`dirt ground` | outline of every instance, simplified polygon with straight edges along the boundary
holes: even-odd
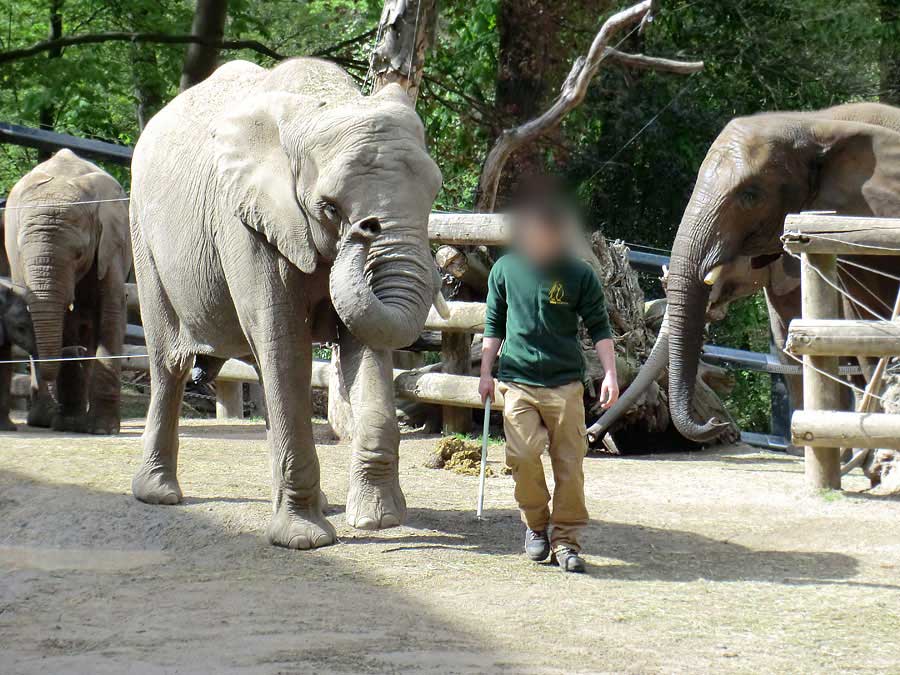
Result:
[[[139,459],[141,422],[127,423],[119,437],[102,438],[27,431],[0,435],[0,673],[496,673],[727,673],[900,672],[900,501],[865,494],[862,476],[850,477],[845,494],[805,495],[802,491],[802,464],[794,458],[736,447],[714,452],[587,460],[588,501],[593,519],[586,537],[589,573],[580,577],[525,560],[509,476],[489,479],[485,522],[473,519],[477,478],[423,467],[434,437],[404,436],[401,478],[410,507],[408,525],[381,533],[356,532],[346,526],[342,512],[347,483],[347,447],[328,441],[324,425],[317,425],[323,484],[342,543],[310,553],[268,547],[262,537],[269,513],[267,452],[262,425],[192,420],[183,425],[180,475],[186,499],[179,507],[146,506],[130,497],[130,479]]]

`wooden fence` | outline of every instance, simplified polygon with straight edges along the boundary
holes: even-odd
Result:
[[[442,358],[446,366],[443,373],[395,370],[395,386],[398,397],[429,403],[442,404],[450,408],[480,408],[481,404],[478,395],[478,378],[470,376],[470,339],[459,340],[460,337],[482,332],[485,318],[485,304],[481,302],[459,302],[449,301],[450,315],[445,320],[432,308],[425,322],[425,331],[440,331],[442,338]],[[429,220],[429,237],[432,244],[502,246],[508,242],[508,230],[506,217],[500,214],[432,213]],[[249,364],[233,359],[227,362],[216,379],[217,417],[221,419],[241,417],[243,409],[242,383],[259,381],[255,371]],[[317,361],[313,368],[312,387],[327,389],[331,370],[330,363]],[[136,284],[126,284],[127,302],[130,310],[137,311],[140,306]],[[147,370],[146,359],[136,358],[125,361],[123,370]],[[137,353],[138,349],[129,346],[130,351]],[[16,389],[25,387],[23,380]],[[456,424],[466,424],[458,419]]]
[[[816,489],[839,489],[841,485],[841,448],[885,448],[900,449],[900,415],[866,412],[881,375],[872,378],[859,410],[855,412],[840,412],[843,385],[838,372],[840,356],[874,356],[882,358],[875,372],[883,372],[888,357],[900,355],[900,324],[897,320],[900,307],[900,295],[890,321],[877,320],[863,321],[841,320],[841,294],[837,271],[837,255],[900,255],[900,219],[844,217],[812,213],[790,216],[786,219],[784,241],[786,251],[801,255],[802,318],[791,322],[786,349],[790,352],[803,357],[804,409],[794,413],[791,426],[793,444],[806,447],[805,462],[807,484]]]

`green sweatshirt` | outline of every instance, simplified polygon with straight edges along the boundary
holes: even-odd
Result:
[[[500,258],[491,270],[488,283],[487,309],[484,336],[505,339],[500,355],[498,379],[537,386],[554,387],[584,379],[584,362],[578,336],[578,320],[580,316],[594,343],[612,337],[601,283],[589,264],[574,258],[567,258],[545,269],[538,269],[519,254],[511,253]]]

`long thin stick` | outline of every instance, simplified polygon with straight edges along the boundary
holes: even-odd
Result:
[[[491,408],[491,397],[488,397],[485,404],[481,458],[478,494],[476,516],[479,520],[482,518],[483,510],[487,460],[487,454],[489,435],[489,428]]]

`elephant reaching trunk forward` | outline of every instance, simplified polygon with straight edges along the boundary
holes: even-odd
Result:
[[[684,436],[701,442],[716,438],[722,426],[717,420],[695,420],[691,410],[704,326],[713,300],[720,318],[729,302],[759,288],[753,283],[734,283],[735,270],[771,268],[764,284],[774,336],[782,345],[789,320],[800,314],[799,283],[786,283],[784,271],[797,270],[784,256],[780,239],[786,214],[807,210],[834,211],[841,215],[900,217],[900,110],[879,104],[849,104],[814,113],[769,113],[732,120],[715,140],[700,168],[694,191],[686,208],[674,243],[667,280],[668,332],[661,331],[660,341],[668,340],[669,402],[673,423]],[[888,276],[855,269],[852,275],[842,275],[842,284],[867,306],[893,305],[898,283]],[[896,260],[874,257],[864,261],[868,267],[890,271]],[[606,413],[599,428],[609,428],[625,411],[624,406]],[[872,319],[853,305],[845,305],[846,311]],[[650,366],[658,371],[666,364],[657,357]]]
[[[314,59],[296,59],[268,71],[246,62],[228,62],[207,80],[178,96],[149,123],[136,148],[133,164],[131,219],[137,277],[153,387],[145,434],[143,463],[132,483],[136,498],[152,503],[176,504],[183,496],[177,479],[178,415],[184,384],[196,355],[208,360],[252,356],[262,381],[267,404],[272,461],[273,515],[267,534],[272,543],[297,549],[332,544],[336,533],[321,511],[319,468],[312,436],[310,388],[312,341],[340,340],[342,380],[349,391],[355,425],[346,520],[355,527],[370,529],[400,524],[406,512],[398,477],[399,432],[394,410],[390,350],[411,344],[420,332],[437,289],[427,230],[428,215],[441,182],[440,172],[425,150],[423,127],[403,89],[393,84],[372,97],[363,97],[347,74],[332,64]]]

